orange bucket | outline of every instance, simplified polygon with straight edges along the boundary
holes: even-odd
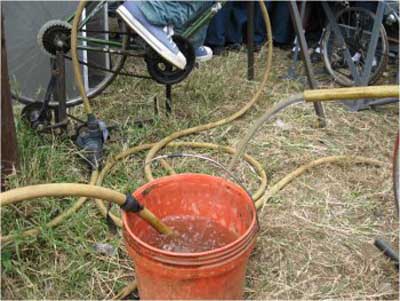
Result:
[[[166,251],[153,247],[140,238],[149,225],[134,213],[123,212],[124,237],[129,254],[134,262],[139,294],[141,299],[243,299],[246,267],[251,252],[255,244],[256,235],[258,231],[258,222],[254,203],[248,193],[236,184],[218,177],[201,174],[180,174],[157,179],[137,189],[133,194],[138,201],[149,209],[157,216],[162,219],[168,216],[177,216],[181,215],[202,217],[206,217],[218,223],[237,235],[236,240],[222,247],[205,252],[191,253],[177,253]]]

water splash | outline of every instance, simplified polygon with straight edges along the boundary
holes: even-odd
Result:
[[[167,251],[181,253],[194,253],[207,251],[222,247],[236,240],[238,236],[210,218],[195,216],[169,216],[161,220],[165,223],[172,228],[173,228],[175,235],[169,236],[160,234],[155,231],[149,231],[141,238],[149,244],[157,248]]]

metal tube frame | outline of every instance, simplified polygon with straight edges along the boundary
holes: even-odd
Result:
[[[65,73],[65,62],[64,55],[62,51],[58,51],[56,55],[55,62],[55,67],[52,71],[56,78],[56,82],[55,89],[53,94],[54,100],[58,102],[58,105],[56,109],[55,119],[57,124],[60,124],[61,127],[66,127],[67,122],[68,122],[67,118],[66,96]]]
[[[292,21],[298,40],[302,54],[308,81],[309,85],[311,89],[318,89],[318,84],[315,79],[310,57],[309,55],[309,51],[305,36],[303,29],[302,22],[297,5],[295,1],[289,1],[289,8]],[[321,127],[325,127],[326,123],[324,110],[322,104],[318,102],[313,103],[316,114],[318,118],[319,126]]]
[[[296,72],[296,68],[298,60],[299,49],[298,44],[298,38],[296,37],[293,44],[294,48],[294,51],[291,65],[289,66],[288,71],[287,79],[296,79],[297,77]],[[303,19],[305,14],[305,10],[307,2],[308,1],[303,1],[301,4],[301,8],[300,17],[302,21]]]

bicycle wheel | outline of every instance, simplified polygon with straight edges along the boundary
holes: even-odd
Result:
[[[349,50],[356,68],[361,75],[363,72],[373,25],[376,18],[374,14],[366,9],[357,7],[350,7],[339,11],[336,17],[336,21],[343,36],[346,46]],[[339,40],[330,25],[328,25],[321,42],[322,52],[325,66],[327,71],[335,80],[339,84],[343,86],[355,86],[355,81],[345,60],[344,51],[344,46]],[[377,81],[386,67],[388,55],[388,42],[385,29],[381,24],[378,41],[372,68],[368,83],[372,84]]]
[[[51,75],[51,60],[55,50],[53,43],[54,38],[63,35],[65,41],[69,41],[70,24],[65,20],[73,15],[77,6],[77,2],[61,1],[16,1],[3,3],[5,22],[5,32],[8,55],[8,61],[11,87],[13,97],[24,104],[29,104],[34,102],[43,101],[45,91]],[[90,65],[89,66],[82,64],[81,72],[83,73],[88,94],[92,98],[102,92],[113,80],[124,64],[126,56],[107,52],[111,49],[124,51],[127,47],[128,39],[127,34],[109,34],[105,31],[115,30],[125,32],[125,25],[117,19],[116,15],[109,14],[106,3],[101,9],[94,14],[79,34],[80,40],[78,45],[80,61]],[[67,45],[63,50],[65,51],[66,104],[70,107],[81,103],[81,98],[75,86],[72,69],[72,64],[69,59],[69,49]],[[104,45],[94,44],[90,41],[81,41],[82,37],[90,40],[97,39],[102,41]],[[56,101],[51,101],[49,105],[53,107],[58,105]],[[109,45],[104,43],[117,42],[118,46]],[[92,7],[88,6],[85,11],[88,15]]]

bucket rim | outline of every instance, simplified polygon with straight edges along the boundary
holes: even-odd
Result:
[[[181,252],[183,253],[166,251],[156,248],[145,242],[133,233],[131,229],[128,225],[128,213],[122,210],[122,215],[123,225],[129,236],[138,244],[148,250],[157,254],[169,257],[179,258],[208,257],[212,257],[213,255],[220,256],[221,253],[228,253],[238,245],[242,245],[245,240],[251,241],[252,236],[256,236],[259,229],[257,214],[257,211],[255,207],[254,201],[250,194],[239,185],[225,178],[199,173],[182,173],[173,175],[165,176],[158,178],[139,187],[133,193],[136,198],[144,191],[150,187],[151,185],[163,183],[179,178],[200,177],[216,180],[224,182],[247,198],[248,199],[253,213],[254,213],[248,229],[234,241],[224,246],[207,251],[191,253]]]

